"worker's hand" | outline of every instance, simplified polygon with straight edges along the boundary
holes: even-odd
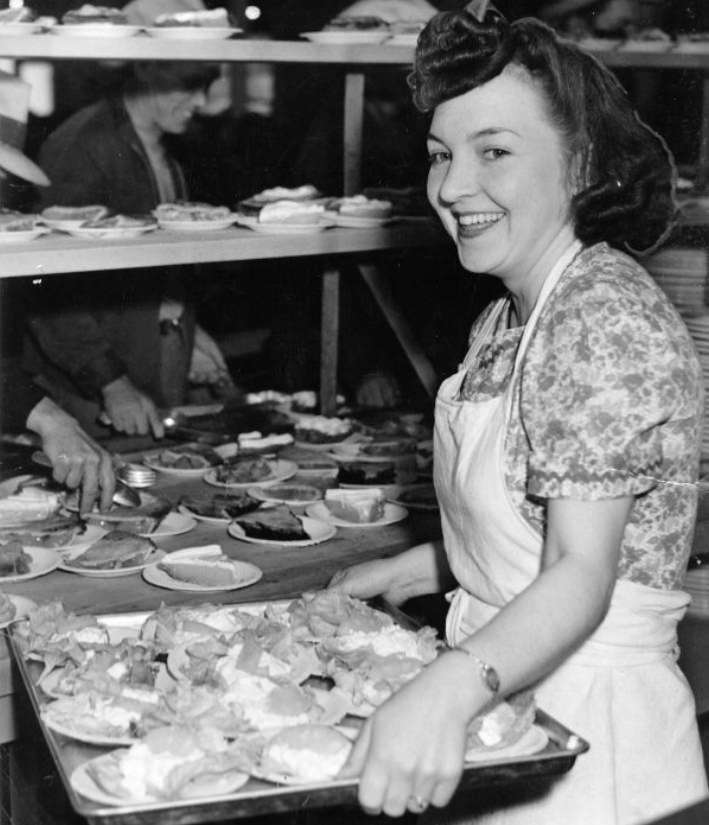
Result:
[[[377,596],[383,596],[391,603],[398,606],[408,598],[407,592],[400,586],[404,583],[397,581],[399,577],[396,565],[389,559],[378,559],[341,569],[335,573],[328,584],[328,588],[336,589],[356,598],[367,599]]]
[[[189,374],[189,381],[194,384],[203,385],[222,385],[233,384],[225,359],[217,343],[201,326],[197,325],[195,329],[194,343]]]
[[[379,371],[366,374],[359,383],[356,392],[356,403],[361,406],[375,408],[388,408],[396,406],[401,400],[401,393],[397,380],[387,372]]]
[[[80,512],[84,514],[90,511],[98,498],[102,511],[110,507],[115,487],[115,476],[110,455],[83,431],[76,420],[48,398],[44,398],[33,409],[27,419],[27,426],[41,437],[43,450],[52,463],[54,480],[72,489],[80,487]]]
[[[162,438],[164,434],[164,427],[157,409],[151,399],[135,387],[127,376],[122,376],[103,387],[102,392],[105,411],[115,430],[131,435],[146,435],[150,432],[157,438]]]

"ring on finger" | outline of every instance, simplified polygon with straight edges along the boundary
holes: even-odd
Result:
[[[408,806],[411,811],[415,813],[421,813],[427,809],[428,805],[428,801],[421,797],[422,796],[412,795],[409,799]]]

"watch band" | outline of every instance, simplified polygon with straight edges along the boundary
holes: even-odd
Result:
[[[478,665],[482,681],[488,690],[495,696],[499,693],[500,687],[500,681],[499,676],[495,668],[467,649],[461,646],[454,646],[449,648],[449,652],[456,652],[461,653],[469,657]]]

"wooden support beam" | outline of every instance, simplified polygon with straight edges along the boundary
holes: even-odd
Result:
[[[344,103],[343,156],[343,192],[346,197],[359,193],[362,185],[361,172],[362,136],[365,80],[363,72],[346,73],[345,80]]]
[[[439,382],[432,364],[418,342],[406,318],[391,291],[389,283],[382,273],[375,267],[371,265],[360,265],[359,269],[362,277],[371,291],[376,302],[390,325],[423,386],[430,397],[435,397]]]
[[[320,410],[322,415],[333,415],[336,407],[338,360],[339,332],[339,308],[340,274],[338,270],[328,268],[322,276],[321,321],[320,387]]]

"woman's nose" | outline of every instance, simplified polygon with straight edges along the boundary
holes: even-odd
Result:
[[[479,177],[474,163],[452,160],[449,164],[441,181],[438,194],[441,201],[447,203],[453,203],[463,197],[475,195],[480,189]]]

